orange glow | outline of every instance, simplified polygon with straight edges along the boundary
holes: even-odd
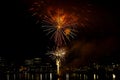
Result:
[[[47,13],[49,14],[47,14],[49,19],[47,19],[49,23],[50,23],[54,24],[57,29],[59,29],[67,27],[73,27],[73,24],[74,26],[77,22],[78,18],[71,14],[62,10],[63,9],[58,9],[48,8]]]
[[[71,30],[68,28],[64,30],[64,31],[66,35],[70,35]]]

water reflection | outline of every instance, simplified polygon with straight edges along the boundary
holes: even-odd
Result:
[[[58,77],[55,73],[35,73],[34,75],[33,73],[18,73],[18,74],[16,73],[16,74],[6,74],[6,79],[1,79],[1,80],[120,80],[118,79],[120,76],[117,75],[112,73],[112,74],[105,74],[105,75],[104,74],[101,74],[101,75],[93,73],[93,75],[87,74],[86,73],[82,73],[82,74],[81,73],[78,74],[78,73],[67,73],[63,75]],[[102,77],[101,75],[103,75]],[[104,78],[103,76],[105,76]]]

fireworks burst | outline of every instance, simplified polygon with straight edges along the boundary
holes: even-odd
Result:
[[[50,56],[53,60],[57,59],[61,60],[65,60],[64,59],[66,53],[66,49],[64,48],[58,49],[57,47],[57,49],[49,52],[46,54],[50,55]]]
[[[70,12],[63,8],[51,6],[47,6],[44,4],[40,2],[35,2],[33,6],[30,10],[34,12],[33,15],[33,16],[37,16],[36,17],[41,19],[38,19],[37,23],[42,22],[42,27],[44,31],[45,31],[47,35],[51,36],[50,39],[54,40],[55,44],[57,47],[61,47],[67,45],[67,43],[76,36],[77,31],[76,29],[78,25],[78,15],[73,12]]]
[[[30,9],[33,13],[33,16],[36,16],[37,20],[38,20],[37,23],[42,23],[42,27],[44,31],[45,31],[47,35],[51,36],[50,39],[53,40],[54,40],[56,47],[59,47],[66,46],[68,42],[69,43],[71,39],[75,39],[73,38],[75,37],[79,27],[85,27],[87,25],[87,21],[88,22],[91,15],[90,14],[91,11],[88,9],[91,8],[89,4],[85,5],[88,7],[82,6],[78,8],[77,7],[71,7],[69,8],[63,4],[62,3],[63,7],[59,6],[55,6],[56,4],[55,5],[51,4],[52,2],[44,0],[45,1],[41,0],[43,1],[36,2],[34,3],[32,8]]]
[[[66,13],[61,9],[54,10],[54,9],[49,8],[48,11],[48,16],[47,14],[44,18],[44,22],[48,24],[44,26],[42,26],[46,29],[43,31],[47,31],[47,35],[52,34],[51,39],[54,39],[55,43],[56,43],[57,47],[61,47],[61,46],[65,45],[67,40],[70,41],[70,37],[73,38],[74,38],[75,34],[75,32],[77,32],[75,29],[77,25],[77,19],[78,21],[77,17],[76,17],[71,14],[71,15],[67,13]]]

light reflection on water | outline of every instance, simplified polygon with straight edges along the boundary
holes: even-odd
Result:
[[[34,74],[26,73],[24,74],[15,74],[11,75],[13,74],[8,74],[6,75],[6,79],[4,80],[8,79],[6,80],[100,80],[99,77],[99,75],[95,74],[93,74],[92,78],[89,78],[88,75],[84,74],[78,74],[72,73],[74,74],[68,74],[68,73],[61,77],[59,77],[57,78],[56,74],[50,73],[46,73],[42,74],[44,73]],[[111,75],[105,77],[108,77],[107,80],[116,80],[116,75],[115,74],[111,74]]]

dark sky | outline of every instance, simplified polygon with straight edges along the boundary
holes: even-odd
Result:
[[[35,24],[36,22],[35,18],[34,18],[28,10],[32,4],[33,1],[31,0],[16,0],[12,1],[8,0],[3,1],[5,2],[0,2],[2,3],[0,15],[1,16],[0,20],[0,56],[2,56],[9,60],[22,62],[25,58],[39,57],[40,56],[44,57],[44,53],[46,53],[48,49],[49,48],[46,48],[50,46],[50,42],[49,37],[45,35],[45,34],[40,27],[40,24]],[[106,44],[107,45],[106,47],[113,45],[115,41],[115,49],[111,52],[105,50],[105,52],[102,48],[103,51],[101,53],[109,52],[111,55],[110,54],[108,58],[111,59],[115,53],[114,58],[119,59],[119,57],[120,57],[118,44],[119,44],[119,20],[119,7],[118,2],[116,2],[113,0],[109,1],[99,0],[90,0],[90,3],[94,5],[95,10],[97,11],[101,10],[99,14],[104,14],[104,12],[106,12],[104,16],[107,16],[108,19],[101,18],[99,22],[95,24],[93,28],[92,26],[94,25],[89,25],[90,27],[88,28],[82,29],[76,41],[73,41],[72,46],[76,46],[75,45],[78,41],[80,45],[81,42],[83,42],[86,44],[84,45],[94,43],[92,44],[95,48],[96,46],[97,43],[98,45],[95,51],[98,53],[96,50],[101,51],[101,49],[99,50],[97,50],[105,45],[102,44]],[[67,4],[70,4],[75,1],[76,1],[78,5],[79,3],[82,4],[82,1],[76,0],[71,1],[67,0]],[[103,56],[102,54],[102,58],[104,58],[107,55]],[[99,24],[100,21],[104,21],[100,23]],[[107,49],[111,49],[111,47]],[[74,50],[73,49],[73,54],[74,52]],[[113,46],[112,50],[114,48]],[[77,49],[75,49],[75,50],[79,50]],[[102,45],[99,44],[101,43]],[[94,54],[89,54],[92,55]],[[96,26],[97,24],[97,28]]]

